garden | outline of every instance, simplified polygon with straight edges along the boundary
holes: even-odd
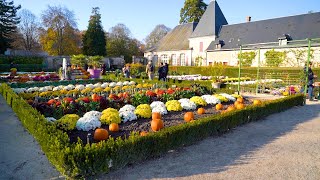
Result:
[[[239,125],[260,119],[270,114],[282,111],[297,105],[302,105],[304,99],[302,95],[296,95],[272,101],[263,101],[252,99],[247,99],[227,89],[212,89],[209,81],[199,81],[163,82],[140,79],[124,79],[120,81],[113,81],[106,79],[93,79],[91,80],[56,81],[44,81],[24,83],[15,82],[3,83],[0,87],[0,91],[26,128],[37,140],[51,163],[63,174],[69,177],[81,178],[111,171],[133,163],[140,162],[153,157],[157,157],[171,149],[191,144],[209,136],[224,133]]]

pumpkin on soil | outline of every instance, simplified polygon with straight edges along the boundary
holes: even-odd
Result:
[[[143,132],[140,132],[140,136],[147,136],[148,134],[149,133],[145,131],[141,131]]]
[[[235,101],[234,104],[235,107],[240,104],[243,104],[238,101]]]
[[[236,107],[235,105],[236,109],[240,109],[238,110],[243,109],[245,108],[245,105],[242,103],[237,104]]]
[[[151,129],[154,131],[158,131],[164,127],[163,122],[161,119],[155,119],[151,121]]]
[[[261,100],[256,99],[253,101],[253,105],[261,105],[262,104]]]
[[[109,134],[107,130],[102,128],[99,128],[95,130],[94,135],[94,140],[99,141],[108,139]]]
[[[162,115],[158,112],[153,112],[152,115],[152,120],[157,119],[162,119],[161,116]]]
[[[223,105],[220,103],[215,106],[216,110],[222,110],[223,109]]]
[[[242,103],[244,103],[244,99],[242,98],[237,98],[237,102]]]
[[[229,106],[228,105],[227,111],[231,111],[236,110],[235,106],[233,105]]]
[[[197,113],[201,115],[201,114],[205,114],[205,109],[203,108],[199,108],[197,111]]]
[[[186,112],[184,116],[184,121],[189,122],[193,120],[194,120],[194,116],[193,112]]]
[[[114,132],[118,132],[119,130],[119,125],[116,123],[111,123],[109,126],[109,131]]]

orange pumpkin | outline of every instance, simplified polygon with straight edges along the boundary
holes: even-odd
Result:
[[[116,123],[111,123],[109,126],[109,131],[114,132],[118,132],[119,130],[119,125]]]
[[[242,103],[244,103],[244,99],[242,98],[237,98],[237,102]]]
[[[228,106],[227,111],[232,111],[236,109],[234,105],[230,105],[232,106]]]
[[[200,115],[205,113],[205,109],[203,108],[198,108],[197,113],[200,114]]]
[[[241,102],[237,101],[235,101],[234,104],[235,108],[238,104],[243,104]]]
[[[262,104],[261,100],[255,99],[253,102],[254,105],[258,105],[257,106]]]
[[[155,119],[151,121],[151,129],[154,131],[158,131],[164,127],[163,121],[160,119]]]
[[[108,139],[109,134],[107,130],[102,128],[99,128],[95,130],[94,135],[94,140],[99,141]]]
[[[215,106],[216,110],[222,110],[223,109],[223,105],[220,103]]]
[[[161,116],[162,115],[158,112],[153,112],[152,115],[152,119],[162,119]]]
[[[141,131],[143,132],[140,132],[140,136],[147,136],[148,134],[149,133],[145,131]]]
[[[238,109],[244,109],[245,107],[246,106],[242,103],[240,103],[235,106],[237,110]]]
[[[184,121],[189,122],[193,120],[194,119],[194,115],[193,112],[186,112],[184,116]]]

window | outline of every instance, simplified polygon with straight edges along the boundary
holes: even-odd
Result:
[[[177,65],[177,59],[175,54],[173,54],[171,55],[172,65],[175,66]]]
[[[181,66],[185,66],[186,65],[185,58],[185,54],[180,54],[180,60]]]
[[[203,42],[200,42],[200,45],[199,52],[203,52]]]
[[[169,62],[168,55],[164,54],[162,55],[161,56],[161,62],[164,63],[168,63],[169,65]]]

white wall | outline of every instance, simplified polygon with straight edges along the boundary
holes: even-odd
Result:
[[[206,36],[208,37],[191,38],[189,38],[189,48],[193,48],[192,56],[193,62],[194,63],[195,58],[201,56],[205,61],[206,55],[206,50],[212,41],[215,41],[215,36]],[[204,43],[203,44],[203,52],[200,52],[200,42]],[[203,65],[205,65],[204,63]]]

